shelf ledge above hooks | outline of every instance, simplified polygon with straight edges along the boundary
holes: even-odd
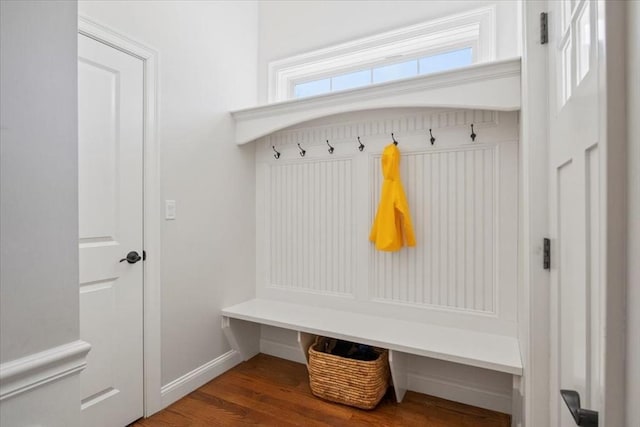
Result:
[[[275,132],[303,122],[337,114],[374,109],[418,107],[431,108],[457,108],[502,111],[515,111],[520,109],[520,83],[521,63],[520,58],[510,59],[471,65],[466,67],[417,77],[301,99],[297,99],[231,112],[236,128],[235,143],[239,145],[248,143]]]

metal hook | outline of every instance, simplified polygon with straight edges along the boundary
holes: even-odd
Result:
[[[361,153],[365,147],[365,145],[360,141],[360,137],[359,136],[357,137],[359,144],[358,148]]]
[[[432,144],[433,146],[436,140],[432,133],[432,129],[429,129],[430,137],[431,146]]]
[[[334,149],[335,148],[330,145],[328,140],[326,140],[326,142],[329,148],[328,151],[331,154],[333,154],[334,150]]]
[[[279,159],[281,154],[281,153],[276,150],[274,145],[273,147],[272,145],[272,148],[275,154],[273,155],[275,159]]]
[[[392,138],[394,145],[398,145],[398,141],[395,139],[394,134],[395,133],[391,133]]]
[[[300,156],[303,157],[305,156],[306,152],[307,151],[303,149],[300,145],[300,143],[298,143],[297,146],[299,147],[300,151]]]
[[[474,142],[477,135],[475,134],[474,130],[474,126],[475,125],[471,124],[471,131],[472,133],[470,135],[472,142]]]

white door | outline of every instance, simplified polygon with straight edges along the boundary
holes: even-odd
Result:
[[[576,422],[560,395],[560,388],[579,392],[582,407],[601,412],[603,407],[602,356],[603,309],[604,305],[602,271],[604,261],[602,243],[605,239],[603,221],[605,187],[601,183],[605,145],[599,142],[599,107],[605,88],[600,87],[598,76],[598,35],[597,2],[584,0],[549,1],[549,47],[550,181],[549,196],[552,258],[551,267],[551,361],[550,401],[551,425],[564,427],[575,426]]]
[[[91,344],[87,367],[81,374],[81,390],[82,426],[123,426],[143,416],[143,262],[119,261],[132,251],[143,254],[143,62],[139,59],[83,35],[79,35],[78,49],[79,115],[79,169],[80,337]],[[130,261],[136,260],[132,253]]]

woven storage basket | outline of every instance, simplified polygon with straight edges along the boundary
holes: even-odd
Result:
[[[379,355],[377,359],[372,361],[364,361],[352,359],[330,354],[319,351],[323,342],[323,337],[317,337],[314,345],[309,348],[309,362],[308,367],[311,392],[316,396],[331,401],[365,409],[373,409],[380,401],[385,394],[389,385],[389,379],[388,350],[375,348]]]

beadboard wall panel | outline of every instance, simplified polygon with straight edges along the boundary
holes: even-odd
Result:
[[[353,295],[354,273],[354,245],[352,197],[352,159],[338,159],[280,163],[271,164],[268,172],[271,192],[267,209],[271,215],[269,226],[269,245],[270,287],[300,290],[329,294]]]
[[[405,154],[402,159],[401,174],[412,215],[418,245],[411,249],[392,253],[377,251],[372,245],[370,249],[370,263],[373,267],[371,282],[374,297],[381,300],[396,301],[414,304],[440,306],[491,313],[495,312],[495,265],[496,175],[497,146],[484,146],[479,148],[462,147],[441,151]],[[378,205],[383,178],[380,168],[380,156],[376,155],[370,165],[374,179],[371,184],[371,219]]]
[[[256,143],[256,191],[257,297],[306,304],[509,335],[516,334],[518,155],[518,113],[472,110],[398,109],[365,111],[323,118],[266,136]],[[367,239],[378,204],[382,182],[380,155],[390,141],[392,131],[400,143],[402,177],[416,232],[417,246],[392,253],[376,251]],[[437,140],[432,146],[429,141],[429,128]],[[358,136],[366,147],[361,153],[358,149]],[[472,123],[477,136],[474,142],[470,137]],[[334,148],[333,155],[328,152],[327,139]],[[276,160],[274,149],[281,154]]]

